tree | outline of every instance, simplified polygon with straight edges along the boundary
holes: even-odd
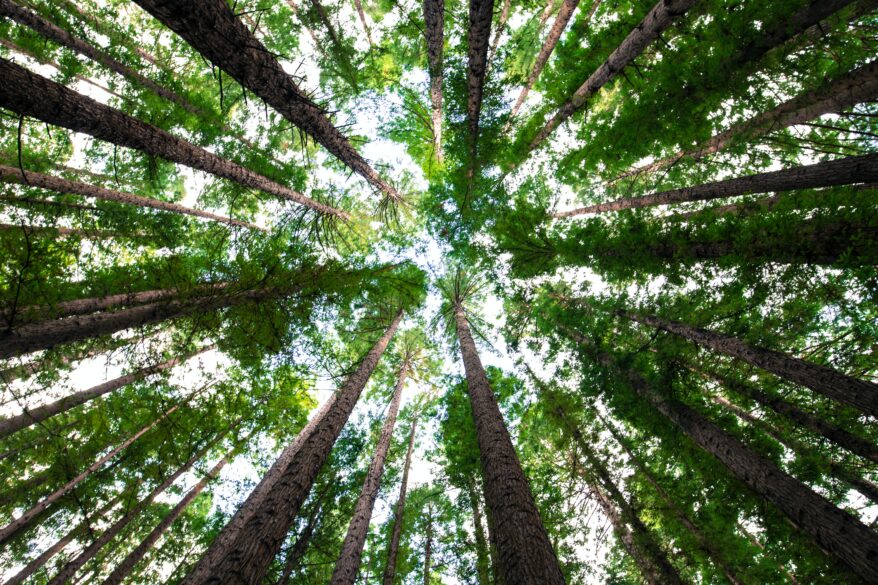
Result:
[[[417,419],[413,419],[409,435],[408,444],[398,498],[394,510],[392,534],[388,549],[388,556],[382,580],[383,585],[394,585],[395,579],[398,554],[404,519],[406,495],[408,484],[408,477],[414,445]]]

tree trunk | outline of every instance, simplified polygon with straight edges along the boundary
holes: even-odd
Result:
[[[330,583],[332,585],[354,585],[361,563],[361,558],[367,535],[373,509],[378,493],[386,459],[391,443],[400,403],[409,367],[407,358],[399,369],[397,381],[376,448],[351,520]]]
[[[600,413],[596,413],[599,419],[619,444],[625,451],[636,468],[659,495],[664,503],[686,530],[691,534],[698,544],[705,552],[717,568],[721,570],[730,583],[737,585],[742,584],[735,571],[727,562],[722,554],[702,530],[697,527],[687,514],[674,500],[671,496],[661,485],[652,473],[634,452],[628,440],[624,438],[615,426],[607,420]]]
[[[510,15],[511,7],[511,0],[504,0],[494,37],[494,38],[490,46],[489,55],[487,61],[486,67],[490,67],[490,64],[493,59],[500,42],[502,34]]]
[[[0,420],[0,438],[4,438],[18,431],[39,423],[53,416],[66,412],[71,409],[149,376],[167,370],[204,352],[212,349],[216,346],[208,346],[181,358],[174,358],[155,365],[146,367],[59,399],[53,402],[32,408],[25,407],[23,413]]]
[[[371,49],[374,46],[373,41],[371,36],[371,32],[367,22],[366,17],[361,0],[354,0],[360,21],[363,27],[366,34],[368,43]]]
[[[432,516],[432,512],[428,510],[424,559],[424,585],[430,585],[430,579],[432,547],[433,531]]]
[[[468,50],[468,61],[467,82],[468,86],[467,117],[471,150],[475,154],[479,131],[479,122],[486,71],[488,50],[493,13],[494,0],[469,0],[469,25],[467,38]],[[470,164],[475,165],[474,159]]]
[[[497,524],[497,543],[503,580],[506,585],[541,584],[547,585],[564,583],[564,578],[539,514],[487,377],[480,361],[463,308],[458,303],[454,314],[479,447],[482,470],[485,481],[485,500]]]
[[[183,38],[213,64],[222,69],[263,100],[289,121],[311,137],[353,170],[392,199],[399,199],[399,194],[378,175],[326,116],[299,88],[274,57],[237,17],[226,0],[203,0],[195,4],[189,3],[165,2],[161,0],[137,0],[138,4]],[[209,27],[203,23],[212,23]]]
[[[63,194],[70,193],[92,198],[145,208],[149,208],[198,217],[238,227],[263,231],[267,230],[251,223],[222,216],[209,212],[186,207],[178,204],[128,193],[116,191],[88,184],[76,182],[31,171],[26,171],[23,178],[21,169],[0,165],[0,181],[38,187]]]
[[[650,44],[679,17],[685,14],[698,0],[660,0],[631,33],[589,77],[546,123],[530,143],[528,152],[532,152],[542,144],[557,127],[582,108],[590,97],[594,95],[637,57]]]
[[[320,517],[322,502],[318,501],[309,517],[308,522],[298,536],[295,543],[287,556],[282,573],[276,585],[288,585],[291,575],[298,567],[307,549]]]
[[[279,477],[270,481],[269,486],[259,497],[259,508],[241,516],[246,519],[221,548],[212,545],[205,554],[205,560],[197,565],[184,581],[185,585],[205,584],[218,585],[245,584],[254,585],[260,582],[283,543],[318,474],[386,347],[398,327],[403,315],[401,310],[385,332],[363,359],[356,370],[336,393],[336,397],[292,455],[290,463],[280,470]]]
[[[394,513],[394,517],[388,556],[382,581],[384,585],[395,585],[396,570],[399,547],[403,525],[407,491],[408,477],[414,447],[417,418],[412,421],[407,451],[404,465],[399,494]]]
[[[188,459],[185,463],[158,485],[146,496],[131,507],[127,509],[125,514],[102,532],[100,536],[94,539],[91,544],[70,561],[49,581],[47,585],[63,585],[71,580],[79,569],[96,556],[100,550],[122,532],[130,522],[139,516],[156,498],[167,490],[182,474],[186,472],[229,432],[224,431]],[[227,461],[231,453],[218,462],[219,469],[215,466],[211,473],[219,471]],[[201,480],[206,484],[206,479]],[[127,557],[123,563],[128,561]]]
[[[486,506],[485,511],[485,515],[487,523],[488,545],[488,549],[491,562],[491,576],[493,585],[504,585],[502,565],[499,555],[497,540],[497,533],[496,522],[490,508]]]
[[[478,579],[478,585],[490,585],[489,570],[490,565],[488,543],[485,534],[479,498],[474,478],[470,478],[468,489],[470,503],[473,514],[474,533],[476,548],[476,564]]]
[[[822,365],[815,364],[772,350],[751,346],[736,338],[709,330],[694,327],[678,322],[665,320],[652,315],[640,315],[621,310],[616,314],[642,324],[672,333],[719,353],[729,356],[765,370],[787,381],[807,387],[829,398],[857,408],[872,416],[878,416],[878,384],[854,378]]]
[[[443,57],[444,33],[444,0],[423,0],[426,46],[427,44],[428,68],[430,79],[430,96],[432,112],[431,116],[434,145],[437,160],[440,162],[444,159],[442,143]]]
[[[878,61],[873,61],[833,80],[820,88],[808,91],[769,110],[737,124],[713,137],[694,149],[680,152],[647,165],[630,169],[615,178],[618,180],[629,176],[647,174],[672,166],[684,159],[698,160],[716,153],[735,143],[752,139],[832,113],[841,113],[857,104],[872,100],[878,95]]]
[[[567,218],[580,215],[611,212],[654,206],[697,201],[705,201],[749,194],[826,187],[878,181],[878,155],[871,154],[834,160],[782,170],[762,173],[721,181],[708,183],[636,197],[625,198],[552,214],[553,218]]]
[[[681,402],[667,398],[634,370],[622,371],[634,392],[648,402],[700,447],[721,461],[732,475],[785,514],[792,524],[813,538],[819,547],[844,563],[868,583],[878,582],[878,563],[874,562],[878,555],[878,535],[856,518],[843,511],[799,481],[782,471],[770,460],[758,454]],[[620,371],[615,359],[607,353],[597,352],[597,360],[605,366]],[[570,330],[571,337],[586,349],[595,352],[593,347],[584,337]]]
[[[0,86],[0,106],[22,115],[34,117],[44,122],[64,127],[118,145],[136,149],[146,153],[236,182],[246,187],[263,191],[272,195],[304,205],[322,214],[348,218],[346,213],[314,201],[302,194],[160,129],[80,94],[4,59],[0,59],[0,74],[7,82]]]

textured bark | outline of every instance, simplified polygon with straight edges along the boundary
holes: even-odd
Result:
[[[298,567],[307,549],[320,518],[322,506],[322,502],[318,501],[314,508],[309,516],[307,524],[298,535],[295,543],[289,552],[285,560],[283,571],[276,585],[288,585],[291,575]]]
[[[612,212],[630,209],[697,201],[708,201],[721,198],[757,193],[826,187],[878,181],[878,155],[872,154],[834,160],[777,171],[761,173],[722,181],[708,183],[636,197],[631,197],[552,214],[553,218],[566,218],[579,215]]]
[[[353,409],[366,383],[402,319],[402,312],[399,312],[384,334],[374,345],[337,393],[334,402],[323,414],[282,471],[260,498],[259,508],[250,513],[242,527],[221,548],[212,544],[206,555],[208,562],[200,563],[184,580],[185,585],[208,583],[212,585],[248,584],[253,585],[259,583],[279,550],[331,449]]]
[[[479,131],[479,122],[487,64],[487,57],[493,13],[494,0],[469,0],[469,25],[467,38],[468,54],[468,62],[467,81],[468,87],[467,118],[471,151],[475,154]]]
[[[0,106],[22,115],[28,116],[122,146],[131,148],[229,180],[308,207],[322,214],[348,218],[346,213],[314,201],[302,194],[160,129],[82,95],[4,59],[0,59],[0,74],[6,81],[0,88]]]
[[[22,171],[16,168],[0,165],[0,181],[10,183],[25,184],[49,190],[63,194],[69,193],[134,206],[154,209],[198,217],[234,226],[263,231],[267,230],[251,223],[222,216],[209,212],[186,207],[181,205],[156,199],[108,189],[93,185],[71,181],[61,178],[30,171],[25,172],[26,180],[22,178]]]
[[[424,572],[423,576],[424,580],[424,585],[430,585],[430,576],[432,556],[432,544],[433,534],[432,513],[428,511],[428,516],[426,530],[426,537],[424,559]]]
[[[489,67],[499,45],[502,34],[510,15],[511,9],[511,0],[504,0],[498,22],[493,41],[491,43],[489,53],[487,66]]]
[[[751,346],[736,338],[709,330],[694,327],[678,322],[665,320],[651,315],[640,315],[624,311],[617,311],[619,315],[645,325],[666,331],[682,337],[707,348],[763,369],[783,379],[809,388],[829,398],[847,404],[873,416],[878,416],[878,384],[852,377],[822,365],[815,364],[772,350]]]
[[[559,125],[568,119],[585,105],[588,99],[594,95],[637,57],[650,44],[679,17],[686,13],[698,0],[660,0],[626,38],[574,93],[546,123],[530,143],[529,152],[539,147]]]
[[[202,0],[184,3],[165,0],[137,0],[138,4],[183,38],[213,64],[227,72],[243,86],[251,91],[369,182],[392,199],[399,199],[399,194],[377,174],[321,110],[299,89],[291,76],[284,72],[283,67],[238,18],[225,0]]]
[[[108,527],[83,550],[71,560],[49,581],[47,585],[62,585],[70,581],[81,567],[97,555],[100,550],[122,532],[130,522],[139,516],[156,498],[167,490],[182,474],[186,472],[200,459],[206,454],[208,450],[222,439],[228,431],[225,431],[194,454],[181,466],[144,497],[134,505],[127,509],[125,514]],[[220,463],[225,464],[226,459],[222,459]]]
[[[361,0],[355,0],[355,4],[358,14],[361,23],[365,31],[370,48],[373,47],[373,41],[371,36],[371,32],[367,22],[366,17]]]
[[[714,545],[703,531],[694,524],[685,511],[677,504],[673,498],[661,485],[652,473],[634,452],[628,440],[624,438],[615,426],[598,413],[597,416],[619,444],[625,451],[635,467],[659,495],[664,503],[677,519],[693,537],[701,548],[708,556],[717,568],[721,570],[729,582],[735,585],[741,585],[741,581],[734,570],[725,559],[723,553]]]
[[[443,62],[444,28],[444,0],[423,0],[425,28],[424,32],[426,40],[428,61],[428,70],[430,77],[431,120],[434,145],[437,160],[441,162],[443,158],[442,138]]]
[[[356,504],[330,583],[334,585],[353,585],[358,574],[373,509],[380,487],[380,483],[391,442],[409,366],[407,359],[400,368],[392,397],[373,457],[369,466],[361,492]]]
[[[491,562],[491,573],[493,585],[504,585],[503,572],[501,567],[502,563],[500,559],[497,540],[497,532],[496,521],[490,508],[486,506],[485,511],[485,517],[487,522],[488,545],[488,549]]]
[[[802,483],[779,469],[775,463],[752,450],[695,411],[679,401],[666,397],[635,371],[630,370],[622,372],[637,395],[642,397],[700,447],[721,461],[732,475],[781,511],[795,527],[812,537],[819,547],[848,566],[866,582],[878,584],[878,535],[853,516],[840,509]],[[597,353],[598,362],[619,372],[615,358],[605,353]],[[593,354],[595,349],[586,339],[574,332],[569,332],[573,339]]]
[[[31,408],[24,407],[23,413],[0,420],[0,438],[6,437],[18,431],[39,423],[53,416],[66,412],[71,409],[149,376],[169,369],[197,355],[215,347],[209,346],[181,358],[175,358],[150,366],[142,368],[130,373],[64,397],[50,403]]]
[[[471,478],[468,488],[468,493],[473,514],[474,533],[476,548],[476,564],[478,579],[478,585],[490,585],[489,570],[490,566],[488,544],[483,523],[481,508],[474,478]]]
[[[417,423],[417,417],[412,421],[409,437],[408,446],[404,464],[398,499],[395,507],[393,525],[387,559],[382,581],[383,585],[394,585],[395,581],[398,552],[403,525],[409,472],[414,446]]]
[[[821,88],[810,90],[715,135],[695,149],[677,152],[673,155],[643,166],[633,168],[618,176],[616,180],[631,176],[651,173],[674,165],[683,160],[698,160],[723,150],[732,144],[747,140],[752,140],[764,135],[832,113],[840,113],[860,103],[874,100],[878,95],[878,61],[873,61],[833,80]]]
[[[482,470],[485,481],[485,500],[493,515],[497,525],[497,543],[503,580],[506,585],[533,584],[564,584],[564,578],[532,496],[494,395],[478,355],[463,308],[458,303],[454,315],[479,447]]]

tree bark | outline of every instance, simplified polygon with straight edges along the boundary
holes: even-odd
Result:
[[[426,537],[424,559],[424,585],[430,585],[430,579],[432,547],[433,532],[432,515],[431,511],[428,511],[428,514],[426,530]]]
[[[467,118],[471,151],[475,154],[479,131],[479,122],[487,64],[487,57],[493,13],[494,0],[469,0],[469,25],[467,38],[468,48],[468,60],[467,83],[468,87]],[[475,160],[470,162],[475,166]]]
[[[31,171],[26,171],[23,178],[21,169],[0,165],[0,181],[38,187],[63,194],[70,193],[92,198],[140,207],[165,211],[207,219],[232,226],[241,227],[266,232],[266,229],[251,223],[222,216],[209,212],[186,207],[181,205],[156,199],[108,189],[93,185],[76,182]]]
[[[386,459],[391,443],[400,403],[409,367],[407,358],[399,369],[397,381],[379,439],[351,520],[330,583],[332,585],[353,585],[359,571],[363,549],[366,539],[373,509],[378,493]]]
[[[403,525],[409,472],[414,446],[417,423],[417,417],[412,422],[410,431],[407,451],[403,471],[398,499],[395,507],[393,525],[387,560],[383,577],[383,585],[395,585],[396,570],[399,547]]]
[[[875,99],[878,94],[878,61],[873,61],[833,80],[821,88],[807,91],[769,110],[737,124],[711,138],[696,148],[691,150],[677,152],[673,155],[643,166],[633,168],[621,174],[613,180],[618,180],[629,176],[647,174],[672,166],[685,159],[698,160],[716,153],[735,143],[752,139],[832,113],[841,113],[857,104]]]
[[[199,563],[182,582],[186,585],[205,584],[218,585],[245,584],[254,585],[260,582],[287,535],[318,474],[386,347],[398,327],[403,315],[401,310],[381,338],[375,344],[337,393],[336,397],[292,455],[291,460],[259,497],[259,508],[242,516],[246,520],[240,528],[233,531],[232,538],[227,539],[222,548],[212,545],[205,554],[204,562]]]
[[[504,585],[543,584],[564,584],[564,578],[539,514],[487,377],[482,365],[462,306],[458,302],[454,315],[461,353],[464,364],[478,442],[483,475],[485,480],[485,500],[497,524],[497,544]]]
[[[138,4],[184,39],[213,64],[222,69],[263,100],[289,121],[311,137],[353,170],[392,199],[399,199],[399,193],[378,175],[326,116],[299,88],[274,57],[237,17],[226,0],[200,0],[196,2],[182,3],[163,0],[137,0]]]
[[[557,127],[582,108],[590,97],[594,95],[637,57],[650,44],[679,17],[685,14],[698,0],[660,0],[628,36],[573,94],[546,123],[530,143],[528,152],[535,150],[552,134]]]
[[[491,43],[486,67],[489,67],[499,45],[502,34],[511,12],[511,0],[504,0],[501,10],[500,16],[498,20],[498,25],[495,31],[494,39]]]
[[[489,557],[491,562],[491,576],[493,585],[504,585],[502,563],[500,559],[497,541],[497,531],[496,522],[490,508],[486,506],[485,511],[485,515],[487,527]]]
[[[308,207],[320,213],[347,219],[346,213],[315,201],[302,194],[160,129],[80,94],[4,59],[0,59],[0,75],[8,82],[0,85],[0,106],[22,115],[34,117],[44,122],[64,127],[117,145],[131,148],[229,180]]]
[[[287,556],[282,573],[276,585],[288,585],[291,575],[298,567],[306,551],[318,523],[320,516],[322,506],[322,502],[318,501],[309,517],[307,524],[298,535],[295,543]]]
[[[66,412],[71,409],[149,376],[169,369],[215,347],[208,346],[181,358],[175,358],[150,366],[146,367],[59,399],[53,402],[32,408],[25,407],[22,413],[8,418],[0,419],[0,438],[4,438],[18,431],[39,423],[53,416]]]
[[[476,548],[476,564],[478,579],[478,585],[490,585],[489,570],[490,565],[488,543],[486,539],[478,493],[476,487],[476,483],[474,478],[470,478],[468,489],[470,503],[473,514],[474,533]]]
[[[442,145],[443,57],[444,35],[444,0],[423,0],[425,28],[424,32],[426,41],[430,82],[431,119],[434,145],[437,161],[441,162],[444,158]]]
[[[782,170],[762,173],[721,181],[708,183],[636,197],[631,197],[551,214],[553,218],[567,218],[580,215],[611,212],[661,205],[699,201],[708,201],[721,198],[757,193],[826,187],[878,181],[878,155],[872,154],[834,160]]]
[[[368,43],[371,49],[374,46],[372,38],[370,29],[367,22],[366,17],[361,0],[355,0],[355,4],[359,17],[361,23],[363,27],[366,34]]]
[[[653,315],[641,315],[621,310],[617,314],[633,321],[672,333],[719,353],[729,356],[765,370],[787,381],[804,386],[831,399],[850,405],[872,416],[878,416],[878,384],[854,378],[825,366],[815,364],[772,350],[751,346],[736,338],[709,330],[694,327],[678,322],[665,320]]]
[[[859,520],[837,507],[804,484],[782,471],[770,460],[755,452],[689,407],[675,399],[667,398],[634,370],[621,371],[613,357],[603,352],[596,352],[588,340],[575,332],[570,331],[571,338],[596,356],[600,363],[623,374],[636,394],[648,402],[700,447],[721,461],[732,475],[781,511],[795,527],[812,537],[819,547],[848,566],[866,582],[878,584],[878,535]]]

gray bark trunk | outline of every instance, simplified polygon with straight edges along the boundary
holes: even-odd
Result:
[[[387,560],[383,577],[383,585],[394,585],[396,574],[397,560],[403,524],[409,472],[414,446],[417,423],[417,417],[412,422],[409,435],[408,446],[403,471],[398,499],[395,507],[393,525]]]
[[[469,25],[467,38],[468,54],[468,64],[467,79],[468,89],[467,112],[467,120],[472,151],[475,152],[479,131],[479,121],[487,64],[487,57],[493,13],[494,0],[469,0]],[[475,165],[474,160],[470,163]]]
[[[423,0],[425,27],[425,34],[427,49],[430,84],[431,117],[434,148],[437,160],[441,162],[444,158],[442,144],[443,56],[444,34],[444,0]]]

